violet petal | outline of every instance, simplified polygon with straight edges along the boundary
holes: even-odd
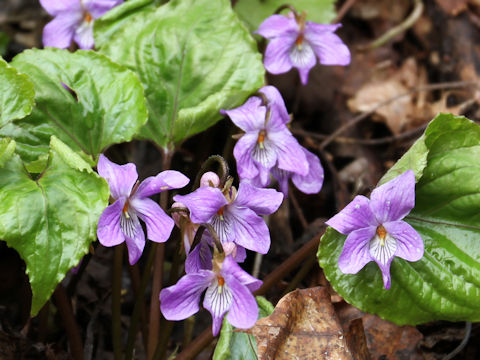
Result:
[[[267,18],[260,24],[259,29],[255,32],[264,37],[268,39],[276,37],[281,37],[286,35],[298,33],[298,26],[294,18],[276,14],[274,14]]]
[[[314,154],[304,148],[303,148],[307,161],[309,165],[309,169],[308,174],[304,176],[297,174],[293,174],[292,181],[297,188],[304,193],[309,194],[314,194],[318,193],[321,189],[323,184],[324,178],[324,170],[320,163],[320,159]]]
[[[128,256],[130,265],[134,265],[138,261],[142,254],[145,246],[145,235],[142,227],[137,217],[132,217],[129,219],[132,223],[131,226],[133,226],[133,233],[130,237],[125,233],[125,239],[128,251]]]
[[[83,3],[85,8],[93,17],[95,19],[99,18],[111,9],[116,6],[120,5],[124,1],[122,0],[83,0]]]
[[[267,71],[273,74],[279,74],[287,72],[292,68],[292,63],[290,57],[290,53],[291,49],[294,44],[296,37],[292,36],[293,37],[281,38],[275,38],[269,42],[265,51],[264,61],[264,65]]]
[[[254,213],[254,211],[247,208],[232,207],[228,209],[228,213],[224,214],[226,220],[231,222],[233,229],[230,240],[247,249],[258,252],[262,254],[266,254],[270,247],[270,236],[268,228],[263,219]]]
[[[274,130],[283,129],[286,124],[290,122],[290,117],[287,110],[283,99],[279,91],[273,86],[265,86],[258,91],[263,93],[268,100],[268,107],[271,112],[270,118],[267,125],[269,130]]]
[[[118,165],[112,162],[101,153],[97,166],[97,170],[100,176],[107,180],[109,185],[111,194],[114,199],[117,199],[122,196],[129,197],[131,190],[138,178],[136,168],[134,164],[130,163],[123,165]]]
[[[246,329],[251,328],[256,323],[258,316],[258,306],[254,296],[246,286],[242,284],[232,275],[226,275],[226,281],[232,293],[232,301],[227,316],[228,322],[237,328]]]
[[[268,215],[274,213],[280,206],[283,200],[283,194],[273,189],[264,189],[255,187],[246,182],[242,181],[241,180],[235,201],[232,205],[246,207],[251,209],[258,215]]]
[[[183,203],[190,210],[190,218],[192,222],[199,224],[207,222],[224,206],[227,205],[227,201],[222,193],[218,188],[206,187],[201,187],[191,193],[186,195],[178,195],[174,196],[173,200]]]
[[[210,248],[206,241],[201,240],[199,244],[191,251],[187,255],[185,262],[185,271],[187,274],[200,272],[198,271],[202,270],[212,270],[212,256]]]
[[[120,224],[120,219],[122,212],[126,199],[125,197],[122,197],[106,208],[101,215],[98,222],[97,231],[97,236],[100,243],[104,246],[109,247],[118,245],[125,241],[125,237],[121,229]]]
[[[380,186],[373,190],[370,199],[370,206],[379,223],[383,223],[400,220],[406,216],[412,210],[415,205],[415,176],[412,170],[407,170],[407,171],[390,181]]]
[[[67,14],[63,13],[57,16],[46,25],[43,30],[43,45],[46,47],[51,47],[60,48],[64,49],[70,46],[75,33],[75,29],[81,20],[81,16],[76,16],[76,14]]]
[[[74,36],[74,40],[78,45],[80,49],[84,49],[86,50],[91,49],[94,47],[93,24],[93,20],[88,21],[84,20],[79,24],[75,30]]]
[[[239,107],[229,110],[223,110],[221,114],[226,114],[232,121],[235,125],[241,129],[246,132],[258,130],[264,127],[266,112],[266,107],[262,106],[262,102],[259,97],[253,96],[248,99],[244,104]]]
[[[202,270],[197,273],[184,275],[175,285],[166,288],[161,291],[159,296],[160,302],[160,308],[162,313],[166,319],[171,321],[182,320],[187,318],[198,312],[200,299],[202,293],[208,286],[215,276],[214,272],[207,270]]]
[[[339,267],[342,272],[346,274],[357,274],[368,262],[372,261],[369,251],[369,244],[371,239],[375,236],[376,228],[372,226],[359,229],[352,232],[348,235],[338,262]]]
[[[340,24],[332,25],[315,24],[307,21],[305,35],[306,40],[309,42],[319,59],[319,62],[324,65],[339,65],[344,66],[349,64],[351,60],[351,57],[349,49],[337,35],[333,33]]]
[[[190,180],[184,175],[180,172],[172,170],[168,170],[162,172],[157,175],[146,178],[139,186],[136,192],[136,196],[141,197],[147,197],[167,190],[176,189],[182,188],[188,184]]]
[[[348,205],[337,214],[325,223],[330,226],[342,234],[346,235],[355,230],[372,226],[376,227],[378,223],[370,207],[370,200],[364,196],[360,195],[354,198]]]
[[[212,281],[208,287],[204,297],[203,306],[211,313],[212,317],[212,331],[214,336],[218,335],[220,331],[222,325],[222,321],[225,314],[230,308],[233,301],[233,295],[229,285],[226,281],[223,286],[220,287],[218,283],[218,278]]]
[[[239,175],[241,179],[250,179],[254,178],[258,175],[259,171],[257,168],[257,164],[254,162],[252,152],[257,143],[258,133],[246,133],[238,140],[235,146],[233,151],[237,164],[237,170]]]
[[[280,169],[293,172],[303,176],[308,175],[308,162],[305,153],[300,145],[287,128],[285,128],[285,131],[269,132],[268,136],[275,145],[277,154],[278,166]]]
[[[173,219],[168,216],[155,201],[148,198],[138,198],[136,196],[130,199],[130,205],[137,213],[138,217],[146,223],[147,231],[147,239],[160,243],[167,241],[170,235],[174,225]]]
[[[424,246],[422,238],[414,228],[409,224],[403,221],[397,221],[393,222],[388,222],[383,224],[388,233],[397,241],[397,249],[394,255],[409,261],[418,261],[423,257],[424,251]]]
[[[251,292],[258,290],[262,284],[262,282],[249,274],[239,266],[235,260],[230,256],[226,256],[222,266],[222,275],[226,276],[230,275],[236,278],[241,284],[246,286]]]
[[[55,16],[62,12],[67,12],[71,13],[78,12],[82,12],[82,9],[80,0],[40,0],[41,5],[50,15]]]

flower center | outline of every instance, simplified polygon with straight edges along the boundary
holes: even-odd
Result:
[[[131,218],[130,217],[129,213],[128,212],[128,207],[129,203],[128,200],[126,200],[122,210],[123,214],[126,218],[127,219]]]
[[[221,276],[219,275],[217,276],[218,284],[218,289],[217,287],[218,294],[221,294],[223,290],[223,287],[225,283],[225,279]]]
[[[84,22],[85,21],[89,23],[93,20],[93,19],[92,15],[88,12],[85,12],[84,18]]]
[[[257,142],[259,147],[263,150],[264,148],[264,142],[266,134],[266,132],[265,130],[261,130],[258,135]]]
[[[295,45],[296,45],[299,51],[301,51],[302,50],[302,46],[304,41],[304,37],[303,33],[300,33],[296,39],[295,41]]]
[[[381,246],[385,246],[385,241],[387,233],[386,229],[382,226],[384,225],[379,225],[376,230],[376,234],[377,234],[380,240],[380,244]]]
[[[224,215],[223,217],[224,211],[224,207],[222,206],[217,212],[217,214],[222,222],[224,219]]]

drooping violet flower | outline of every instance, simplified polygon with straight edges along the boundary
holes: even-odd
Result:
[[[131,163],[123,165],[118,165],[110,161],[102,154],[99,159],[97,167],[99,175],[106,179],[109,185],[111,196],[116,202],[106,208],[100,217],[97,229],[97,235],[101,244],[108,247],[118,245],[125,241],[128,249],[130,264],[135,264],[142,254],[145,244],[145,236],[139,218],[146,223],[147,231],[147,238],[155,242],[165,242],[169,237],[175,222],[161,209],[159,205],[147,197],[166,190],[183,188],[190,180],[178,171],[164,171],[153,177],[149,177],[140,183],[137,181],[138,177],[135,165]]]
[[[240,182],[238,193],[233,186],[223,191],[218,188],[208,186],[202,187],[187,195],[176,195],[173,200],[183,203],[189,209],[191,222],[198,224],[206,223],[211,224],[218,236],[221,243],[233,242],[240,246],[263,254],[267,253],[270,246],[270,237],[268,228],[260,215],[267,215],[276,211],[283,200],[283,194],[273,189],[265,189],[257,188],[245,182]]]
[[[199,304],[202,294],[206,290],[203,305],[212,315],[213,323],[213,336],[217,335],[221,328],[223,318],[228,311],[227,319],[233,326],[243,329],[248,329],[254,325],[258,316],[258,307],[252,292],[258,289],[263,283],[247,273],[235,262],[231,256],[226,256],[222,263],[214,260],[213,270],[203,270],[188,273],[184,276],[174,285],[164,289],[160,293],[160,305],[161,311],[165,318],[172,321],[186,319],[199,311]]]
[[[242,180],[247,179],[254,185],[264,187],[270,183],[270,172],[279,181],[282,192],[287,196],[288,190],[288,179],[291,178],[296,186],[305,193],[315,193],[320,191],[323,181],[323,169],[318,158],[301,146],[291,133],[286,124],[291,121],[283,100],[277,89],[272,86],[266,86],[259,90],[260,95],[249,98],[245,104],[237,108],[221,112],[230,117],[236,126],[246,132],[239,140],[235,146],[234,153],[237,163],[237,170]]]
[[[47,24],[43,31],[43,43],[45,47],[68,48],[73,39],[81,49],[90,49],[94,47],[93,26],[94,20],[100,17],[114,7],[122,3],[124,0],[39,0],[42,6],[54,19]]]
[[[305,20],[305,12],[300,15],[291,12],[285,16],[276,14],[268,17],[260,26],[257,33],[270,40],[265,51],[264,64],[267,71],[273,74],[279,74],[287,72],[293,67],[297,68],[299,72],[301,81],[305,85],[308,81],[308,75],[311,68],[315,66],[318,57],[320,64],[327,65],[348,65],[350,62],[350,52],[348,48],[334,32],[342,25],[340,24],[319,24]]]
[[[343,273],[354,274],[358,272],[370,261],[375,261],[380,268],[385,289],[389,289],[391,284],[390,267],[392,261],[395,256],[411,261],[417,261],[422,258],[424,251],[423,239],[412,226],[402,220],[411,211],[415,204],[415,176],[412,170],[408,170],[397,177],[373,190],[370,199],[363,196],[358,196],[340,212],[325,223],[344,235],[348,235],[339,259],[339,268]]]

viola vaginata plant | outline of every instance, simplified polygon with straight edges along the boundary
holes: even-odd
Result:
[[[413,208],[415,204],[415,176],[412,170],[408,170],[394,179],[373,190],[369,199],[361,195],[355,197],[353,201],[325,223],[345,235],[348,235],[341,255],[338,261],[338,265],[343,273],[354,274],[358,272],[370,261],[375,261],[380,268],[385,289],[389,289],[391,284],[390,266],[395,256],[410,261],[417,261],[422,258],[424,251],[424,245],[421,237],[411,225],[402,220]]]
[[[303,85],[307,84],[309,72],[318,62],[323,65],[339,65],[344,66],[350,64],[350,51],[340,38],[335,32],[342,24],[319,24],[306,20],[306,12],[299,14],[294,10],[285,15],[275,14],[269,17],[259,26],[257,33],[269,40],[265,53],[264,64],[267,71],[273,74],[279,74],[287,72],[293,67],[297,68]]]
[[[162,358],[166,343],[177,345],[170,333],[172,326],[160,327],[161,312],[167,320],[184,320],[204,308],[213,316],[213,335],[222,333],[231,340],[241,335],[229,327],[250,328],[261,315],[255,293],[266,293],[275,281],[260,281],[268,266],[277,266],[275,254],[268,254],[271,247],[286,249],[283,233],[271,239],[272,227],[278,227],[280,217],[272,216],[281,206],[286,213],[295,208],[285,225],[298,233],[324,228],[311,225],[329,217],[318,250],[319,265],[334,289],[351,305],[400,324],[415,324],[435,320],[480,321],[480,278],[479,273],[480,195],[480,126],[461,116],[437,115],[411,149],[390,169],[370,197],[358,196],[334,217],[334,206],[343,202],[331,190],[342,184],[334,169],[345,160],[328,156],[330,172],[325,173],[318,154],[324,153],[315,136],[295,137],[296,118],[289,114],[280,90],[269,84],[264,72],[279,74],[297,67],[302,84],[307,84],[310,71],[316,64],[348,66],[351,52],[336,33],[341,24],[325,25],[307,20],[308,16],[288,5],[286,16],[269,9],[248,31],[229,0],[39,0],[44,9],[54,18],[44,27],[43,40],[46,49],[28,49],[7,62],[0,58],[0,238],[24,260],[32,292],[31,316],[36,316],[52,295],[80,279],[92,257],[85,254],[100,250],[112,257],[112,288],[105,290],[112,305],[111,350],[115,359],[132,359],[138,346],[139,325],[143,320],[147,358]],[[204,136],[185,141],[228,117],[239,130],[233,150],[226,134],[216,134],[215,146],[225,143],[225,158],[190,149],[204,144]],[[129,321],[123,321],[132,299],[122,296],[126,266],[135,280],[137,270],[143,271]],[[251,13],[277,3],[240,0],[243,12],[253,2]],[[325,24],[334,19],[333,0],[324,0],[332,16],[310,17]],[[109,160],[114,158],[139,160],[120,165]],[[78,274],[65,276],[83,258]],[[269,40],[263,55],[260,51],[263,41],[255,33]],[[229,172],[228,161],[235,162],[237,175]],[[224,130],[234,133],[234,126],[227,120]],[[256,347],[245,340],[253,359]],[[138,180],[143,171],[157,175]],[[213,358],[229,359],[225,352]],[[148,319],[140,319],[149,307]],[[319,217],[318,205],[325,209]],[[309,4],[299,0],[298,7]]]
[[[147,229],[147,239],[161,243],[167,241],[174,225],[174,220],[165,214],[158,204],[148,197],[166,190],[183,188],[190,181],[186,176],[177,171],[170,170],[164,171],[155,176],[149,177],[139,183],[135,164],[117,165],[109,160],[102,154],[99,159],[97,167],[99,175],[106,179],[109,185],[111,194],[114,202],[104,210],[98,222],[97,235],[101,244],[108,247],[115,246],[125,242],[128,248],[129,260],[131,265],[135,264],[142,254],[145,246],[145,235],[139,219],[145,222]]]
[[[71,44],[73,40],[82,49],[92,49],[94,45],[93,25],[95,20],[103,15],[114,7],[123,3],[123,0],[39,0],[42,6],[54,19],[49,22],[45,27],[43,31],[43,43],[45,47],[68,48]]]

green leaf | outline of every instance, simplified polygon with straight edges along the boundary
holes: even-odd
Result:
[[[106,181],[93,172],[88,163],[53,136],[50,145],[48,164],[41,175],[36,178],[31,178],[19,156],[11,151],[0,151],[0,158],[3,165],[0,169],[0,238],[17,251],[25,262],[33,294],[31,314],[35,315],[49,298],[57,285],[64,277],[67,271],[78,264],[80,260],[88,251],[90,243],[96,239],[96,226],[101,213],[108,203],[109,191]],[[0,149],[4,149],[6,140],[2,140]],[[12,140],[10,144],[15,144]]]
[[[220,335],[213,357],[214,360],[257,360],[257,346],[254,336],[241,332],[235,332],[233,326],[224,318]],[[274,309],[274,307],[269,301],[262,297],[258,296],[256,298],[259,309],[259,319],[271,315]]]
[[[12,65],[29,76],[35,85],[35,98],[37,105],[30,116],[7,125],[0,129],[0,136],[6,136],[15,139],[17,143],[17,150],[23,160],[28,162],[37,160],[40,156],[48,154],[50,138],[53,134],[77,152],[82,152],[90,157],[92,163],[96,162],[98,155],[106,148],[115,143],[130,141],[147,119],[146,105],[142,87],[136,75],[129,70],[112,62],[106,57],[91,51],[78,51],[74,53],[64,50],[49,48],[42,50],[35,49],[25,51],[14,58]],[[72,92],[67,90],[62,84],[68,85]]]
[[[239,16],[248,26],[251,31],[257,30],[260,24],[268,17],[274,14],[277,9],[281,6],[290,3],[284,0],[239,0],[235,6],[235,10],[239,15]],[[307,20],[310,21],[320,23],[329,23],[336,17],[334,5],[335,0],[297,0],[291,3],[299,13],[303,11],[307,12]],[[282,14],[288,12],[288,10],[283,10]]]
[[[103,16],[94,22],[95,34],[95,44],[97,48],[102,47],[117,36],[118,33],[125,27],[130,26],[130,22],[137,15],[141,13],[146,14],[153,11],[157,8],[155,0],[130,0],[119,6],[114,7]]]
[[[390,290],[383,289],[381,273],[377,265],[371,262],[357,274],[349,275],[341,273],[338,267],[338,260],[346,237],[329,227],[322,238],[318,253],[319,262],[335,290],[348,302],[364,311],[377,314],[398,324],[416,324],[437,320],[462,321],[480,321],[480,127],[466,118],[447,114],[439,114],[429,125],[420,141],[423,145],[416,143],[402,159],[410,158],[413,170],[421,169],[426,158],[426,164],[416,186],[416,206],[404,220],[413,226],[422,237],[425,247],[425,255],[419,262],[409,262],[397,257],[392,261]],[[417,152],[424,146],[425,156]]]
[[[154,142],[164,148],[169,148],[187,138],[208,128],[222,118],[218,110],[231,108],[241,105],[248,96],[264,84],[264,68],[255,42],[231,8],[229,0],[173,0],[154,11],[138,11],[111,40],[103,44],[99,50],[117,62],[137,72],[144,86],[149,110],[149,120],[146,126],[142,129],[141,136]],[[101,27],[96,27],[96,38],[100,39],[106,36]],[[118,12],[123,11],[120,6]]]
[[[20,119],[30,114],[34,105],[34,98],[35,96],[33,84],[26,75],[19,74],[17,70],[9,65],[0,57],[0,128],[6,124],[16,119]]]

